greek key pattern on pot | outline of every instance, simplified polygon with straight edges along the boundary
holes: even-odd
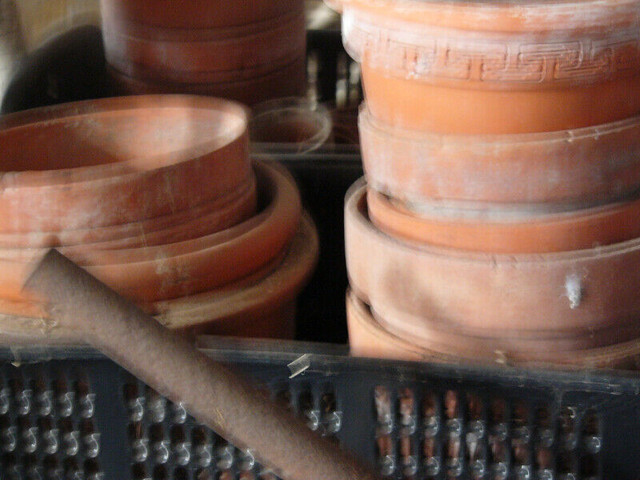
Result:
[[[491,39],[466,38],[457,32],[446,31],[415,31],[387,29],[366,22],[347,11],[343,18],[343,35],[347,51],[360,62],[364,57],[372,67],[381,68],[393,74],[428,81],[470,81],[488,84],[509,83],[538,85],[542,83],[565,84],[578,84],[599,82],[630,75],[640,70],[640,37],[637,29],[619,30],[614,35],[586,37],[579,40],[565,41],[557,40],[546,43],[524,42],[509,38]]]

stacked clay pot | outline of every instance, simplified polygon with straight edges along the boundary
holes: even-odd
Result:
[[[635,367],[640,345],[640,143],[640,0],[579,1],[453,2],[442,0],[332,0],[330,4],[342,12],[343,40],[347,51],[361,64],[366,103],[360,110],[359,127],[366,180],[354,185],[347,196],[345,211],[346,254],[351,290],[347,296],[350,343],[354,354],[412,359],[458,360],[593,367]]]
[[[187,93],[217,96],[236,100],[251,105],[268,99],[303,94],[306,86],[306,36],[303,0],[232,2],[217,0],[190,0],[179,2],[164,0],[152,2],[145,0],[101,0],[102,25],[107,64],[114,92],[120,94]]]
[[[4,116],[0,120],[0,148],[3,174],[0,181],[0,332],[9,337],[66,341],[74,339],[74,332],[62,331],[49,322],[42,301],[21,289],[33,263],[53,246],[122,295],[131,299],[170,328],[199,333],[271,337],[292,337],[295,298],[315,265],[319,245],[314,226],[302,210],[297,187],[288,173],[276,164],[251,162],[248,155],[247,110],[234,102],[208,97],[182,96],[132,96],[61,105]]]

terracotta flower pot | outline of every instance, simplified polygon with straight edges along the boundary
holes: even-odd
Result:
[[[0,248],[23,248],[66,247],[83,244],[93,249],[105,249],[128,248],[158,245],[190,239],[213,233],[230,227],[248,219],[255,214],[257,199],[255,176],[250,174],[245,185],[225,196],[189,209],[170,214],[134,222],[103,227],[48,232],[0,233]]]
[[[342,28],[345,47],[351,56],[362,63],[363,84],[370,110],[374,116],[402,128],[445,133],[513,133],[554,131],[601,124],[629,117],[640,112],[640,3],[636,0],[543,1],[488,3],[484,1],[454,2],[442,0],[384,0],[373,2],[366,0],[343,0]]]
[[[390,196],[408,202],[437,202],[464,207],[466,203],[557,203],[572,204],[612,200],[635,191],[640,183],[640,116],[599,126],[545,133],[510,135],[448,135],[417,132],[396,128],[373,117],[367,108],[361,108],[358,121],[361,140],[362,158],[369,185]]]
[[[443,208],[429,204],[406,206],[369,188],[367,194],[368,213],[371,220],[381,231],[398,238],[431,245],[485,253],[544,253],[581,250],[623,242],[640,236],[640,201],[637,197],[623,202],[608,204],[602,206],[558,212],[523,207],[509,210],[485,209],[481,204],[477,210],[467,209]]]
[[[231,29],[191,30],[164,30],[153,27],[135,28],[106,17],[103,21],[106,60],[112,68],[125,75],[142,80],[157,82],[192,83],[217,83],[246,80],[266,75],[291,63],[305,54],[306,43],[304,11],[298,9],[268,21]]]
[[[184,83],[143,80],[128,76],[107,67],[111,92],[120,95],[136,95],[180,93],[215,96],[234,100],[248,105],[252,105],[273,98],[304,95],[306,85],[306,56],[301,56],[288,65],[261,76],[242,80],[213,83]]]
[[[254,282],[236,287],[232,285],[218,291],[206,292],[202,294],[154,304],[153,308],[159,321],[173,329],[186,330],[199,334],[233,335],[288,338],[293,336],[293,324],[290,314],[294,311],[296,297],[310,276],[317,261],[319,246],[317,232],[309,216],[305,214],[298,231],[281,262],[268,274],[258,277]],[[276,312],[275,318],[268,318],[268,312]],[[281,315],[282,310],[289,311],[289,315]]]
[[[640,341],[636,339],[615,345],[581,352],[571,351],[556,351],[553,360],[542,361],[534,359],[505,356],[497,351],[492,359],[478,359],[472,356],[458,356],[442,354],[401,338],[383,328],[373,316],[368,306],[351,291],[347,296],[347,319],[351,354],[356,356],[389,358],[402,360],[455,363],[488,363],[535,367],[560,367],[564,369],[618,368],[623,369],[637,369],[640,364]]]
[[[358,182],[348,194],[345,210],[345,244],[347,267],[351,286],[357,295],[387,320],[403,315],[409,315],[428,323],[450,325],[454,328],[483,329],[489,332],[501,331],[503,335],[523,331],[564,331],[623,327],[636,323],[640,313],[640,298],[637,294],[637,287],[640,283],[640,238],[608,246],[561,253],[506,255],[474,253],[428,246],[392,238],[376,229],[368,219],[364,185]]]
[[[182,298],[141,305],[148,313],[153,315],[168,328],[191,334],[208,334],[278,338],[292,338],[294,333],[295,298],[309,277],[316,263],[319,247],[317,233],[311,219],[305,214],[298,230],[284,256],[252,276],[221,288]],[[6,301],[0,301],[0,333],[3,337],[31,343],[59,343],[79,341],[74,333],[47,323],[47,314],[35,303],[12,308]],[[11,315],[6,314],[7,310],[12,311]]]
[[[305,87],[306,69],[306,37],[303,0],[288,0],[277,2],[255,1],[251,6],[219,1],[188,0],[177,5],[172,2],[155,3],[152,7],[144,0],[101,0],[105,52],[114,92],[127,94],[144,92],[167,93],[193,93],[220,96],[251,104],[272,98],[302,94]]]
[[[245,109],[237,104],[217,99],[181,96],[167,96],[94,100],[38,109],[4,116],[0,120],[0,144],[5,173],[0,180],[0,231],[9,233],[44,232],[101,227],[137,221],[182,211],[227,195],[246,184],[251,174],[246,130],[247,120]]]
[[[148,302],[190,295],[224,285],[251,274],[282,253],[292,239],[299,225],[301,210],[299,195],[293,179],[284,169],[273,164],[263,164],[255,163],[259,194],[265,198],[266,206],[259,214],[244,222],[223,231],[195,239],[149,247],[111,250],[93,250],[90,245],[83,245],[61,248],[61,252],[82,266],[86,267],[88,271],[126,297],[139,302]],[[29,269],[29,264],[44,254],[46,250],[32,249],[1,249],[0,256],[0,297],[10,300],[24,300],[21,286]]]

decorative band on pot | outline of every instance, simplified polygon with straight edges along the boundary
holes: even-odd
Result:
[[[455,363],[466,362],[475,364],[479,362],[535,367],[559,367],[569,369],[611,368],[628,369],[637,369],[640,361],[640,340],[635,339],[611,346],[582,351],[553,351],[553,358],[545,360],[536,359],[525,356],[511,356],[499,351],[494,352],[494,358],[475,358],[473,354],[457,356],[440,353],[399,337],[385,329],[374,317],[368,305],[356,296],[352,291],[347,296],[347,320],[351,355],[375,358],[389,358],[403,360]]]
[[[344,0],[342,26],[344,44],[349,54],[362,63],[363,84],[372,115],[402,128],[445,133],[518,133],[562,130],[605,123],[633,116],[640,111],[640,2],[636,0],[600,0],[550,2],[544,1],[488,3],[483,1],[455,2],[440,0],[385,0],[374,2],[363,0]]]
[[[557,203],[572,204],[613,200],[635,191],[640,183],[640,116],[598,126],[553,132],[512,135],[449,135],[418,132],[397,128],[374,118],[364,105],[359,114],[359,127],[363,162],[368,182],[373,188],[400,200],[415,203],[437,201],[463,206],[465,202],[510,203]]]
[[[472,329],[500,330],[557,331],[576,329],[598,329],[627,324],[640,318],[640,296],[636,293],[640,282],[640,239],[577,251],[541,254],[485,254],[428,246],[391,237],[376,229],[367,216],[365,187],[360,181],[348,193],[345,209],[345,247],[348,273],[353,290],[376,311],[384,309],[387,320],[396,311],[432,322],[439,322]]]
[[[149,247],[109,250],[94,250],[84,245],[61,248],[61,252],[86,269],[99,279],[129,299],[143,303],[194,294],[221,286],[250,275],[284,252],[299,226],[301,211],[299,195],[293,180],[285,170],[275,164],[265,164],[255,163],[259,194],[265,199],[266,205],[256,216],[231,228],[206,236],[185,241]],[[0,249],[0,297],[10,300],[20,300],[24,298],[21,289],[29,264],[46,252],[36,249]]]
[[[232,32],[204,31],[194,38],[193,31],[181,31],[163,36],[161,31],[151,29],[140,32],[132,31],[126,26],[111,22],[105,22],[103,29],[106,59],[110,66],[125,75],[144,80],[186,83],[207,83],[243,80],[267,74],[290,63],[305,54],[305,13],[300,9],[266,23],[254,24],[251,29],[246,27],[232,36]]]
[[[132,222],[182,211],[227,195],[245,185],[252,173],[248,157],[247,112],[241,105],[220,99],[184,96],[149,96],[94,100],[32,110],[4,116],[0,120],[0,146],[3,175],[0,179],[0,231],[8,233],[45,232],[100,227]]]
[[[622,242],[640,237],[640,197],[635,197],[626,201],[589,208],[576,209],[555,213],[543,210],[530,210],[525,207],[504,211],[482,208],[475,210],[467,209],[443,208],[429,204],[412,205],[410,209],[402,203],[369,188],[367,195],[368,214],[373,224],[388,235],[424,244],[478,252],[507,254],[512,253],[547,253],[580,250]]]

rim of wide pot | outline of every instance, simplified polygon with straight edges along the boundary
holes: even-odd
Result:
[[[580,140],[589,139],[634,128],[640,125],[640,115],[598,125],[543,132],[503,134],[481,134],[431,133],[424,131],[407,129],[385,124],[373,116],[367,106],[366,101],[360,105],[358,121],[359,125],[365,123],[367,127],[380,135],[417,143],[428,142],[439,145],[461,145],[465,148],[472,145],[474,149],[486,144],[487,148],[493,148],[497,145],[515,145],[545,143],[572,143]]]
[[[493,32],[546,32],[554,30],[563,31],[575,29],[591,31],[605,27],[607,31],[615,33],[614,27],[637,24],[640,20],[640,0],[503,0],[497,1],[489,0],[339,0],[339,6],[343,11],[352,8],[362,10],[388,18],[403,20],[415,24]]]
[[[101,164],[58,169],[38,170],[4,171],[0,177],[0,187],[4,183],[9,183],[2,188],[42,187],[76,183],[88,183],[126,178],[130,176],[138,176],[147,172],[173,168],[187,161],[195,161],[201,158],[236,142],[244,137],[248,140],[248,129],[249,109],[241,103],[226,99],[196,95],[170,94],[150,94],[115,97],[82,101],[37,108],[0,116],[0,132],[27,127],[38,123],[63,122],[80,117],[89,117],[94,114],[151,109],[166,109],[177,108],[197,110],[217,110],[226,116],[238,118],[231,134],[222,133],[211,139],[178,152],[163,153],[148,158],[157,160],[159,167],[146,170],[131,171],[126,169],[123,161]]]
[[[611,257],[617,257],[628,252],[640,249],[640,238],[630,240],[609,245],[579,250],[530,254],[526,253],[508,254],[475,252],[428,245],[405,239],[397,239],[377,229],[370,220],[367,212],[366,197],[366,182],[364,177],[353,184],[346,193],[345,210],[345,223],[353,222],[352,228],[364,230],[377,241],[392,245],[396,250],[408,251],[429,256],[442,258],[452,262],[462,262],[482,264],[489,263],[507,265],[529,264],[543,268],[547,265],[555,263],[563,263],[572,264],[578,261],[596,259],[601,260]]]

